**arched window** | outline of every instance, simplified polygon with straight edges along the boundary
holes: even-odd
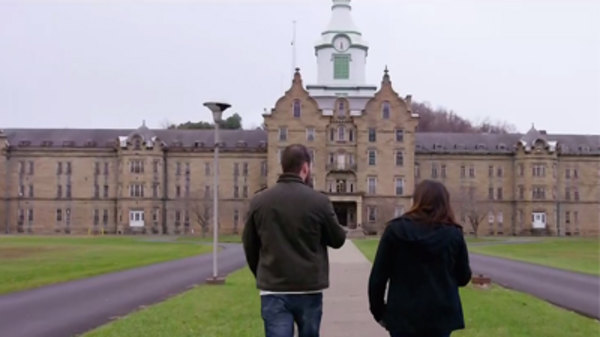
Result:
[[[339,100],[337,106],[338,117],[344,117],[346,113],[345,112],[346,108],[345,106],[345,102],[343,100]]]
[[[300,118],[301,116],[301,105],[300,100],[294,100],[293,105],[293,114],[294,118]]]
[[[390,106],[389,102],[384,102],[382,106],[382,118],[385,119],[389,119],[390,117]]]

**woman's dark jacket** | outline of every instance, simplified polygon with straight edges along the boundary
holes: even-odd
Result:
[[[390,222],[381,239],[371,273],[369,283],[369,299],[371,312],[377,321],[383,321],[389,331],[411,334],[445,333],[464,328],[464,321],[458,287],[467,285],[471,277],[467,248],[460,228],[456,226],[418,224],[405,217],[400,217]],[[389,284],[387,300],[383,301],[388,280]]]

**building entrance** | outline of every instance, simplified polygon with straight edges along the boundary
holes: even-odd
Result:
[[[333,204],[335,213],[336,213],[339,222],[342,226],[350,228],[356,228],[357,221],[356,220],[356,202],[334,202]]]

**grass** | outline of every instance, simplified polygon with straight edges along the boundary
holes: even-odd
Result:
[[[174,243],[152,242],[143,241],[138,238],[124,237],[24,237],[0,237],[0,294],[23,290],[60,282],[73,280],[181,258],[205,253],[211,250],[210,246],[185,243]]]
[[[503,244],[484,246],[486,245],[468,247],[471,252],[517,260],[573,271],[596,275],[600,275],[600,241],[596,238],[554,238],[552,239],[545,239],[539,242],[522,244]]]
[[[201,286],[161,303],[130,315],[101,327],[84,335],[86,337],[157,337],[161,336],[168,337],[174,336],[181,337],[215,337],[232,336],[255,337],[265,336],[260,315],[260,301],[253,276],[247,268],[228,276],[226,286]]]
[[[514,336],[525,337],[561,337],[565,336],[578,337],[600,336],[600,325],[598,321],[584,317],[569,311],[554,306],[544,301],[529,295],[505,289],[498,286],[493,286],[488,290],[483,290],[468,286],[461,289],[461,296],[467,329],[453,333],[452,337],[510,337]],[[355,240],[357,247],[372,261],[375,255],[378,244],[378,240]]]
[[[207,234],[205,237],[199,236],[181,236],[177,238],[177,241],[180,242],[213,243],[213,237],[211,234]],[[242,243],[241,234],[238,235],[220,235],[218,239],[219,243]]]

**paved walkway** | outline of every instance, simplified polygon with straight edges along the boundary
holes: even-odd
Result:
[[[73,336],[87,331],[107,322],[116,316],[124,315],[140,307],[158,302],[205,281],[212,273],[212,253],[200,256],[178,260],[80,280],[52,285],[32,290],[0,296],[0,337],[60,337]],[[241,245],[224,245],[227,247],[218,254],[220,274],[226,274],[246,265]]]
[[[388,337],[387,332],[374,321],[368,307],[367,287],[371,264],[351,241],[347,240],[343,247],[338,250],[330,250],[330,288],[324,292],[324,308],[321,335],[327,337]]]
[[[564,308],[569,309],[592,318],[600,319],[600,277],[533,264],[500,258],[475,254],[470,254],[470,263],[474,274],[481,273],[491,277],[492,281],[505,287],[527,293],[548,301]]]

